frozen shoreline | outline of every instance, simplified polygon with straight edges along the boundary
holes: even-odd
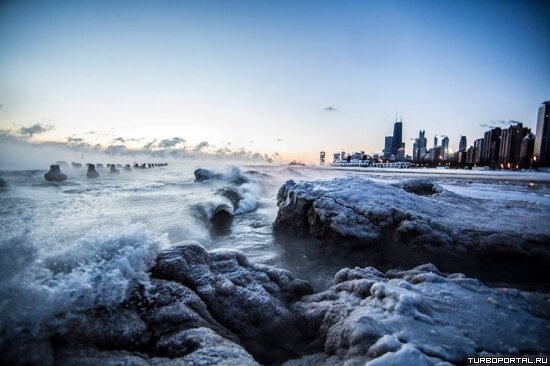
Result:
[[[549,294],[493,287],[512,285],[492,263],[516,263],[524,254],[531,265],[535,256],[547,264],[548,249],[539,241],[548,234],[546,226],[540,224],[530,237],[521,231],[549,213],[543,186],[534,200],[501,192],[513,199],[477,198],[455,193],[436,184],[408,185],[398,176],[368,181],[357,177],[334,179],[334,171],[320,173],[307,168],[287,169],[242,172],[246,178],[233,182],[240,172],[199,184],[169,175],[161,180],[147,173],[127,177],[105,177],[93,184],[76,182],[57,185],[28,182],[28,174],[21,178],[27,185],[15,184],[2,193],[11,207],[30,208],[33,216],[47,202],[63,202],[43,219],[56,229],[71,225],[75,207],[99,210],[107,203],[133,202],[147,209],[148,217],[138,210],[138,219],[152,217],[143,224],[116,225],[117,215],[130,215],[133,207],[115,207],[107,219],[113,221],[109,226],[99,225],[62,245],[56,236],[38,235],[48,228],[28,214],[14,222],[37,224],[39,230],[14,231],[1,238],[5,276],[0,280],[2,299],[2,363],[15,364],[91,365],[108,362],[125,362],[138,365],[217,364],[222,361],[236,365],[285,363],[292,365],[393,362],[408,366],[413,359],[422,364],[458,362],[468,355],[510,354],[521,355],[546,353],[548,349]],[[328,218],[341,211],[346,219],[325,226],[363,239],[375,232],[394,231],[415,250],[394,246],[395,254],[381,258],[346,258],[343,244],[330,252],[314,243],[305,249],[306,241],[273,237],[270,225],[276,213],[272,192],[289,177],[305,181],[283,186],[285,203],[291,191],[296,203],[323,197],[339,205],[320,204]],[[472,239],[487,252],[480,260],[495,276],[492,288],[472,278],[445,273],[468,272],[481,263],[449,260],[455,267],[425,265],[456,254],[454,244],[464,245],[466,254],[475,249],[467,246]],[[198,243],[175,240],[154,224],[193,219],[197,208],[206,212],[205,221],[197,221],[212,238]],[[406,228],[378,227],[385,218],[383,200],[394,202],[392,217],[408,220]],[[222,232],[213,231],[209,224],[220,207],[232,214],[232,221],[223,223]],[[369,208],[375,208],[378,218],[369,235],[363,235],[366,221],[356,226],[352,221],[368,215]],[[500,331],[491,324],[491,313],[500,314],[499,326],[509,318],[506,338],[499,344]],[[256,260],[280,249],[289,260],[276,262]],[[419,248],[429,248],[426,255],[398,263],[395,259],[419,252]],[[477,326],[491,328],[492,338],[473,337]],[[36,192],[34,207],[12,199]],[[448,229],[457,219],[473,226],[476,230]],[[306,275],[335,277],[321,287]],[[504,231],[507,237],[521,241],[500,242],[502,235],[485,242],[496,231]],[[473,218],[443,214],[457,207]],[[509,273],[511,277],[538,276],[533,264],[529,273]],[[492,219],[481,223],[476,210],[481,210]],[[444,345],[432,336],[431,330],[445,335]],[[520,287],[545,290],[538,282]],[[315,224],[320,225],[321,211],[316,211]],[[413,191],[436,194],[421,196],[408,192]],[[243,252],[232,249],[244,241]],[[460,333],[464,323],[470,335]],[[377,193],[369,198],[362,191]],[[405,208],[403,216],[394,209]],[[293,228],[290,219],[285,229]]]

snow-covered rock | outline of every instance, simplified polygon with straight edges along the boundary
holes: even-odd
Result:
[[[434,265],[423,265],[408,271],[388,271],[385,275],[371,267],[340,270],[335,276],[333,286],[327,291],[307,296],[293,305],[293,310],[300,315],[299,323],[303,329],[318,332],[322,346],[321,352],[286,362],[286,366],[334,364],[359,365],[439,365],[463,362],[469,357],[483,353],[512,355],[541,354],[548,352],[550,345],[550,298],[548,294],[530,293],[512,289],[493,289],[460,274],[444,275]]]
[[[194,171],[195,181],[198,182],[203,182],[216,179],[222,179],[223,175],[219,173],[216,173],[210,170],[202,168],[199,168]]]
[[[237,335],[246,348],[260,360],[267,362],[274,362],[299,349],[298,345],[302,340],[302,333],[294,326],[295,317],[288,307],[289,303],[298,300],[303,295],[313,291],[307,282],[294,279],[288,271],[268,266],[251,263],[242,253],[232,250],[216,250],[208,252],[196,242],[188,242],[160,255],[151,271],[154,277],[180,283],[194,290],[199,297],[204,301],[213,317],[229,330]]]
[[[524,266],[521,274],[509,274],[502,278],[507,282],[513,282],[521,277],[526,281],[534,280],[533,269],[541,278],[544,273],[550,275],[547,264],[550,259],[550,226],[540,224],[550,221],[550,212],[538,204],[526,202],[504,202],[487,199],[474,199],[446,191],[436,184],[423,180],[414,180],[392,185],[378,183],[360,178],[342,178],[330,180],[309,182],[287,181],[279,190],[277,198],[279,208],[274,227],[275,233],[311,237],[324,244],[343,250],[350,250],[355,253],[359,252],[401,265],[411,266],[432,261],[446,271],[465,271],[472,274],[485,270],[488,280],[495,281],[501,280],[498,273],[520,264]]]

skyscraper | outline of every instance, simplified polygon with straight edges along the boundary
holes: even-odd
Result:
[[[442,142],[441,146],[442,154],[442,158],[443,160],[447,160],[449,155],[449,138],[446,136],[444,136],[441,141]]]
[[[484,134],[482,150],[481,164],[486,165],[490,167],[494,167],[497,165],[500,146],[501,129],[499,126],[488,131]]]
[[[523,127],[522,123],[517,123],[516,125],[512,125],[507,129],[503,129],[501,133],[501,138],[499,152],[498,162],[506,167],[509,163],[511,167],[519,167],[520,161],[520,152],[522,140],[530,131],[529,129]]]
[[[467,148],[467,141],[466,136],[461,136],[459,146],[459,151],[461,152],[465,152]]]
[[[392,139],[391,152],[392,155],[397,156],[399,148],[401,148],[402,144],[402,121],[397,122],[397,120],[394,125],[393,135]]]
[[[525,169],[533,167],[533,156],[535,136],[530,132],[522,139],[520,150],[520,167]]]
[[[383,155],[385,159],[389,159],[392,154],[393,138],[392,136],[387,136],[386,135],[385,140]]]
[[[425,130],[420,130],[419,133],[419,137],[415,139],[415,141],[413,147],[413,161],[420,161],[424,160],[424,159],[426,152],[427,139],[425,137]]]
[[[534,154],[536,157],[538,166],[550,166],[550,101],[545,101],[539,108],[538,115],[536,133],[535,141],[534,146]]]

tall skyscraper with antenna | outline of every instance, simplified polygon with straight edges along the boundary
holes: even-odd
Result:
[[[400,121],[397,121],[397,110],[396,113],[396,120],[394,126],[392,142],[391,154],[397,157],[399,149],[402,147],[402,142],[403,144],[402,137],[402,114]]]

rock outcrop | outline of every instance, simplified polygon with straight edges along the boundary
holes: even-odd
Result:
[[[44,179],[47,181],[51,181],[58,182],[67,180],[67,175],[61,173],[60,166],[56,164],[50,166],[50,170],[44,174]]]
[[[301,328],[318,334],[322,351],[285,363],[286,366],[313,365],[446,365],[465,362],[467,358],[477,355],[544,355],[549,349],[550,296],[546,294],[530,293],[512,289],[492,289],[475,280],[460,274],[444,275],[434,265],[423,265],[408,271],[389,271],[384,274],[371,267],[340,270],[334,277],[334,285],[327,291],[307,296],[293,306],[294,312],[300,315]]]
[[[535,203],[475,199],[458,195],[444,190],[436,184],[423,180],[416,180],[390,185],[382,184],[359,178],[343,178],[330,180],[310,182],[287,181],[279,190],[277,198],[279,209],[273,228],[276,234],[312,238],[323,245],[334,248],[341,253],[363,254],[393,266],[414,266],[431,261],[447,272],[460,271],[493,282],[534,284],[549,278],[550,274],[547,264],[550,260],[547,244],[550,240],[550,228],[539,224],[542,216],[550,220],[550,213]]]
[[[311,293],[312,289],[307,282],[294,279],[288,271],[268,266],[251,263],[242,253],[231,250],[217,250],[207,253],[203,247],[196,243],[191,243],[163,253],[151,271],[154,277],[178,282],[194,290],[206,304],[213,317],[237,336],[245,346],[258,360],[268,363],[280,361],[294,352],[299,352],[300,344],[304,341],[303,336],[294,324],[294,315],[289,311],[288,304],[301,298],[304,294]]]
[[[314,294],[307,282],[295,279],[288,271],[265,265],[251,263],[242,253],[232,250],[216,250],[208,252],[196,242],[184,242],[158,255],[144,281],[134,282],[121,302],[58,314],[33,332],[24,332],[14,337],[15,329],[4,329],[0,341],[0,363],[14,365],[90,365],[109,364],[132,365],[251,365],[265,364],[306,365],[446,365],[464,362],[467,357],[494,354],[519,355],[537,355],[548,351],[550,335],[550,295],[509,289],[492,289],[461,274],[445,275],[432,265],[424,265],[408,271],[389,271],[384,274],[371,267],[339,270],[329,290]]]
[[[220,180],[224,179],[231,183],[239,185],[249,182],[250,180],[247,176],[243,175],[239,168],[235,167],[230,167],[229,171],[225,174],[220,173],[210,170],[202,168],[199,168],[194,171],[195,181],[198,182],[205,182],[213,180]]]
[[[211,180],[219,179],[223,179],[223,175],[219,173],[216,173],[210,170],[202,168],[199,168],[194,171],[195,181],[198,182],[203,182]]]

